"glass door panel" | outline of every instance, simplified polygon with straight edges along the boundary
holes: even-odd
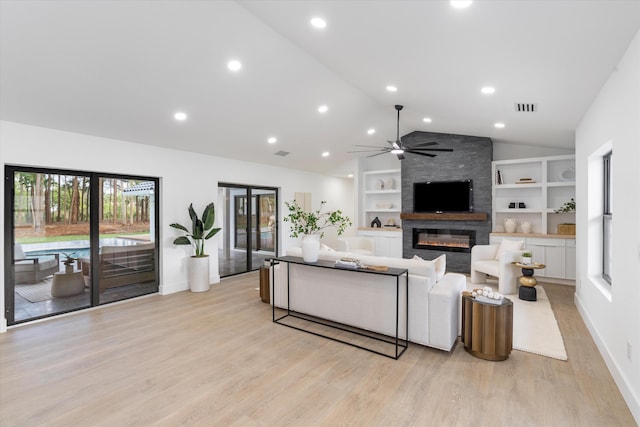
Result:
[[[99,223],[98,258],[96,263],[99,298],[99,304],[116,301],[150,293],[157,292],[158,288],[156,269],[155,226],[155,182],[114,177],[99,177],[98,211]],[[96,280],[89,265],[83,267],[85,274]]]
[[[5,284],[14,291],[7,293],[10,298],[7,302],[13,312],[13,323],[74,310],[91,305],[91,292],[81,272],[79,259],[90,256],[89,244],[90,180],[88,176],[45,173],[29,169],[10,169],[6,172],[13,180],[12,240],[13,244],[12,271],[12,280]]]

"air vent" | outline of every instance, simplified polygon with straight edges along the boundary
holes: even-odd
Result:
[[[517,103],[516,102],[515,107],[516,112],[536,112],[537,110],[537,104],[533,103]]]
[[[274,154],[278,156],[285,157],[287,156],[291,153],[289,152],[283,151],[279,151]]]

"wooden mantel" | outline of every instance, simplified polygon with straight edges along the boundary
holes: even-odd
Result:
[[[458,221],[486,221],[489,215],[485,212],[474,212],[472,213],[401,213],[400,218],[403,220],[413,220]]]

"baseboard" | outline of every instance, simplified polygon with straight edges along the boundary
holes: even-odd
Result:
[[[589,316],[576,293],[574,296],[574,302],[601,355],[603,358],[607,367],[620,391],[632,414],[636,422],[640,425],[640,398],[636,395],[631,387],[627,378],[623,375],[616,362],[611,355],[592,322]]]

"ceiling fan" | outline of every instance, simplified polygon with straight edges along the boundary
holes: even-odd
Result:
[[[367,157],[373,157],[381,154],[390,153],[395,154],[399,160],[403,160],[405,153],[415,154],[430,157],[436,157],[436,154],[431,154],[427,152],[450,152],[454,151],[451,149],[425,148],[439,144],[436,142],[419,142],[412,146],[404,145],[399,134],[399,124],[400,112],[404,107],[401,105],[395,105],[395,109],[397,112],[397,132],[396,141],[386,141],[391,146],[387,147],[381,147],[366,145],[356,145],[354,146],[371,148],[367,150],[351,151],[350,153],[377,151],[380,152]],[[377,150],[370,150],[374,148]]]

